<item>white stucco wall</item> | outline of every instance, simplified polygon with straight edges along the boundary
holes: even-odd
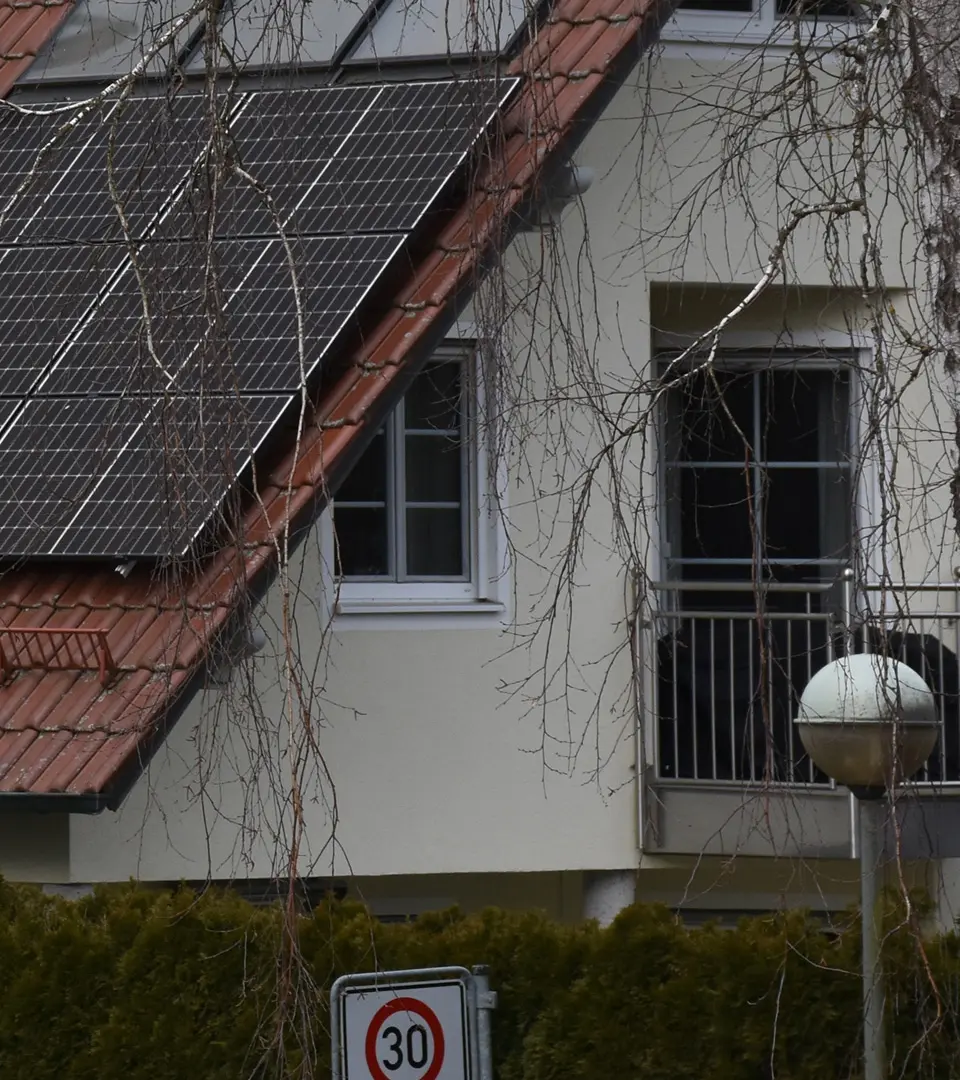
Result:
[[[611,512],[598,491],[579,565],[569,641],[571,691],[565,702],[551,691],[544,742],[541,712],[528,687],[518,696],[508,692],[537,670],[543,656],[512,629],[470,628],[463,619],[412,626],[336,632],[311,681],[323,719],[314,733],[332,784],[313,767],[302,777],[304,830],[300,872],[336,876],[503,874],[632,868],[639,864],[635,749],[629,696],[630,666],[625,644],[625,570],[611,546]],[[670,207],[706,181],[722,135],[707,128],[710,97],[729,87],[722,65],[673,59],[655,71],[650,90],[640,77],[619,94],[583,144],[577,159],[595,169],[598,178],[582,203],[563,218],[565,303],[587,321],[582,335],[610,384],[649,365],[652,329],[689,330],[705,323],[726,301],[693,288],[702,283],[752,285],[766,261],[783,206],[761,160],[754,163],[751,202],[763,222],[756,236],[744,205],[727,198],[676,246],[634,243],[643,231],[664,227]],[[262,621],[271,645],[258,658],[260,715],[234,684],[229,694],[215,688],[192,704],[119,813],[70,820],[69,880],[216,878],[282,874],[290,820],[285,702],[276,673],[281,644],[277,596]],[[513,534],[521,549],[513,580],[516,624],[525,629],[547,578],[543,566],[562,551],[571,515],[569,498],[551,496],[566,465],[532,443],[527,470],[515,469],[509,496]],[[857,303],[832,294],[816,228],[799,230],[790,260],[792,294],[777,288],[742,320],[739,330],[843,331]],[[308,543],[296,562],[298,647],[308,669],[322,653],[322,613],[315,604],[321,575],[316,544]],[[521,292],[529,266],[539,264],[540,235],[522,236],[507,262],[508,279]],[[921,536],[907,573],[938,573],[952,561]],[[653,505],[653,465],[637,461],[629,483]],[[641,146],[637,135],[650,107],[657,118],[658,141]],[[752,868],[747,890],[774,896],[781,890],[781,870],[762,889]],[[660,890],[650,878],[649,897],[666,899],[685,887],[675,874]],[[900,223],[891,210],[883,223],[899,238],[890,253],[901,250]],[[899,258],[890,257],[888,282],[902,281]],[[544,545],[543,522],[556,519],[554,539]],[[584,730],[588,733],[575,763],[570,754]],[[661,288],[653,315],[650,285]],[[517,341],[528,335],[520,311]],[[597,760],[604,763],[598,781],[590,777]],[[667,298],[661,287],[681,284]],[[546,334],[544,316],[534,337]]]

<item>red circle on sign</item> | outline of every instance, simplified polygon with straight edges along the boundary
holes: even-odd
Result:
[[[400,1012],[414,1013],[423,1019],[429,1028],[433,1041],[433,1060],[420,1080],[436,1080],[443,1065],[445,1049],[445,1042],[442,1027],[434,1011],[422,1001],[409,997],[398,997],[388,1002],[379,1009],[369,1024],[365,1041],[365,1056],[368,1069],[374,1080],[390,1080],[388,1074],[384,1072],[377,1057],[377,1039],[384,1021],[394,1014]]]

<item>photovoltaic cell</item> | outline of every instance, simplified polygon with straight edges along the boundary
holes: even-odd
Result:
[[[498,86],[492,81],[453,82],[387,85],[373,107],[365,114],[329,167],[318,178],[295,215],[296,229],[305,234],[412,230],[428,206],[439,194],[498,110],[500,103],[516,86],[516,80],[506,80]]]
[[[0,437],[0,551],[9,556],[46,553],[60,531],[79,510],[100,479],[115,460],[121,447],[135,431],[138,423],[136,404],[120,399],[69,399],[41,398],[28,401],[19,419]]]
[[[6,243],[15,241],[46,198],[51,188],[62,178],[84,145],[97,133],[99,118],[92,116],[65,130],[65,117],[28,114],[5,110],[0,113],[0,226],[0,242]]]
[[[355,86],[282,92],[263,92],[250,95],[230,125],[229,141],[233,160],[252,182],[235,172],[224,176],[217,192],[217,234],[224,236],[246,236],[277,233],[277,216],[284,221],[341,148],[345,139],[382,92],[377,86]],[[202,219],[211,211],[210,185],[200,175],[187,203],[189,217],[182,223]],[[257,188],[270,194],[271,203],[266,202]]]
[[[44,395],[87,394],[142,395],[169,391],[176,376],[204,350],[228,341],[222,314],[227,299],[239,288],[253,261],[261,255],[267,240],[208,245],[190,238],[179,241],[146,243],[135,257],[136,269],[130,262],[101,303],[96,315],[81,328],[38,390]]]
[[[34,214],[19,236],[22,243],[124,240],[121,210],[131,235],[139,238],[190,175],[191,166],[204,152],[207,104],[202,95],[190,94],[173,97],[149,97],[129,99],[101,118],[93,137],[76,153],[68,168],[51,174],[47,187],[49,198],[39,194],[26,200],[24,209]]]
[[[0,432],[15,415],[22,404],[19,400],[4,399],[0,401]]]
[[[223,503],[226,496],[290,401],[289,396],[203,396],[170,398],[155,402],[150,414],[57,541],[54,552],[66,555],[120,555],[131,558],[186,554],[200,531]]]
[[[311,380],[336,335],[349,323],[365,293],[373,286],[404,241],[404,235],[292,239],[291,244],[297,289],[293,285],[289,255],[280,240],[218,241],[209,253],[190,243],[147,244],[139,262],[140,278],[128,270],[41,385],[41,393],[54,395],[94,393],[141,394],[167,390],[221,392],[297,391],[302,382],[301,367]],[[301,357],[296,296],[299,291],[304,349]],[[141,281],[149,298],[145,310]]]
[[[49,366],[84,314],[91,310],[100,294],[126,260],[123,249],[116,246],[77,246],[40,248],[11,248],[0,251],[0,397],[20,397],[29,391]]]
[[[390,235],[293,239],[291,246],[297,282],[294,290],[289,256],[280,240],[270,242],[247,278],[227,303],[223,320],[229,348],[208,349],[194,358],[181,382],[187,388],[198,386],[213,390],[225,384],[244,392],[297,391],[306,379],[310,386],[333,340],[346,328],[368,290],[373,287],[404,242],[404,235]],[[304,349],[300,355],[297,301],[298,292]]]

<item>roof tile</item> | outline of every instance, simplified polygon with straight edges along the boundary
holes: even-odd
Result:
[[[72,0],[8,0],[0,5],[0,96],[5,96],[11,89],[16,81],[33,63],[37,54],[51,39],[74,6]]]

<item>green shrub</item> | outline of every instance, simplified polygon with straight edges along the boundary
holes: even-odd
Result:
[[[286,933],[280,908],[253,908],[228,892],[156,892],[129,886],[102,889],[73,904],[0,881],[0,1079],[5,1080],[287,1080],[329,1076],[328,990],[340,973],[449,964],[487,963],[500,1000],[494,1023],[494,1052],[499,1080],[817,1080],[860,1076],[859,926],[854,916],[840,932],[828,934],[802,913],[746,920],[736,929],[685,929],[667,909],[638,905],[624,912],[609,929],[557,925],[541,915],[490,910],[469,917],[456,910],[425,916],[411,925],[380,925],[360,905],[332,903],[298,920],[295,938]],[[960,1078],[960,940],[953,934],[921,943],[900,911],[891,908],[884,945],[894,1074],[911,1080]]]

